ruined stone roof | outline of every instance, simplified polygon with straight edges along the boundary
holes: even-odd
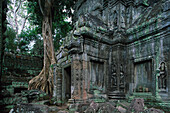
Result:
[[[139,16],[138,20],[137,18],[136,21],[130,26],[132,27],[137,25],[141,25],[142,23],[147,22],[151,19],[157,16],[161,13],[162,9],[162,0],[158,2],[153,4],[154,5],[147,8],[147,9],[143,11],[143,13]]]
[[[89,13],[82,16],[83,17],[85,22],[91,22],[93,26],[99,26],[107,28],[105,27],[107,27],[105,23],[100,19],[95,16],[93,16],[93,15]]]

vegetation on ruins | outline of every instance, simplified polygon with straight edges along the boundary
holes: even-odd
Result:
[[[8,9],[7,13],[8,27],[8,37],[6,41],[7,42],[7,48],[6,46],[8,52],[9,51],[13,51],[17,50],[20,51],[21,49],[24,50],[28,50],[28,47],[24,47],[26,46],[26,43],[23,38],[19,36],[21,32],[25,29],[26,25],[29,15],[27,13],[28,4],[27,0],[8,0],[8,7],[7,5]],[[14,48],[12,48],[8,47],[9,46],[10,46],[9,44],[10,42],[12,46],[13,45],[14,45]],[[12,34],[9,33],[11,32],[16,33],[11,35]],[[10,38],[12,37],[13,41]],[[12,42],[14,43],[12,45]],[[24,45],[23,46],[23,47],[20,46]],[[15,47],[16,45],[17,49]],[[21,52],[23,52],[22,50]]]
[[[52,94],[53,82],[53,76],[52,65],[56,64],[55,53],[54,54],[55,49],[53,44],[53,36],[55,37],[54,40],[56,43],[57,41],[59,46],[60,39],[67,33],[67,31],[71,28],[68,24],[68,23],[64,21],[67,16],[71,16],[71,8],[74,4],[74,1],[56,0],[47,0],[43,1],[39,0],[29,0],[29,4],[31,7],[29,11],[29,13],[32,13],[30,21],[32,21],[34,24],[39,26],[39,29],[42,29],[42,33],[44,44],[44,66],[42,70],[39,75],[33,78],[29,83],[29,89],[40,89],[45,92],[48,93]]]
[[[115,112],[118,113],[162,113],[170,111],[170,58],[170,41],[169,34],[170,0],[72,0],[10,0],[0,0],[0,97],[3,97],[0,101],[0,111],[9,113],[28,112],[42,113],[63,112],[81,112],[89,113],[93,112],[98,113],[104,112],[111,113]],[[73,18],[72,22],[67,21],[69,18]]]
[[[15,53],[29,54],[34,55],[43,56],[43,40],[41,32],[42,32],[42,20],[43,16],[40,9],[38,2],[38,0],[23,0],[8,0],[7,20],[8,22],[7,31],[6,46],[5,51]],[[66,19],[72,16],[71,7],[73,6],[74,2],[70,3],[65,3],[64,1],[58,6],[54,4],[54,9],[56,10],[52,12],[53,23],[52,21],[52,34],[53,40],[55,44],[54,45],[55,50],[58,50],[61,45],[63,41],[63,37],[65,37],[68,31],[72,29],[72,23]]]
[[[72,29],[72,27],[71,22],[67,21],[68,18],[72,17],[72,6],[74,5],[75,1],[55,0],[45,0],[47,1],[39,0],[9,0],[8,3],[8,14],[7,12],[8,19],[7,17],[8,23],[7,33],[6,44],[6,51],[9,52],[15,53],[15,52],[24,54],[24,53],[37,55],[44,56],[44,66],[42,70],[38,76],[34,78],[30,81],[29,89],[40,89],[48,93],[52,92],[52,85],[53,87],[52,79],[52,75],[53,77],[51,66],[56,63],[56,60],[54,54],[55,50],[59,49],[59,48],[63,41],[63,37],[67,36],[68,31]],[[34,43],[33,47],[29,48],[31,43]]]

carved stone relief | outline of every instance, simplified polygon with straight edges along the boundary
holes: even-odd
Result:
[[[111,79],[111,87],[117,86],[117,82],[116,69],[116,65],[114,64],[112,64]]]
[[[78,88],[79,85],[80,87],[79,81],[81,72],[80,74],[80,70],[81,68],[80,61],[73,61],[74,77],[75,82],[74,85],[75,83],[74,88],[75,86],[74,91],[74,95],[77,95],[78,93],[79,86]]]
[[[122,63],[120,66],[120,86],[124,87],[125,83],[125,77],[123,67]]]
[[[116,64],[112,63],[111,66],[111,72],[110,81],[110,85],[111,91],[120,90],[118,91],[124,92],[125,84],[125,76],[123,66],[124,65],[120,64],[120,68],[118,65],[119,68],[115,68],[117,67]]]
[[[158,76],[158,85],[159,89],[166,89],[167,87],[167,79],[166,75],[167,77],[166,72],[166,66],[165,62],[161,62],[159,69],[160,69],[160,76]]]
[[[123,28],[124,30],[125,26],[125,7],[122,5],[120,5],[120,10],[121,8],[120,13],[120,23],[119,23],[121,28]]]

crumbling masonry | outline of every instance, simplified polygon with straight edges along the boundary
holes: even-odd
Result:
[[[57,98],[62,101],[77,102],[86,101],[95,97],[96,97],[96,91],[102,97],[110,99],[122,99],[129,96],[133,96],[145,94],[148,96],[166,101],[170,99],[170,60],[169,58],[170,54],[169,19],[170,0],[79,0],[76,4],[75,9],[74,22],[74,28],[66,37],[63,45],[57,53],[56,55],[62,74],[57,74],[57,82],[56,86],[57,94]]]

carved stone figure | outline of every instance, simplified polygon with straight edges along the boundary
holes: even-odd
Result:
[[[125,11],[123,10],[121,12],[121,16],[120,21],[121,23],[120,22],[121,28],[125,28]]]
[[[117,82],[116,69],[116,65],[114,64],[112,64],[111,79],[111,87],[117,86]]]
[[[116,27],[117,26],[118,16],[117,18],[118,14],[116,10],[112,10],[111,12],[113,13],[110,15],[110,25]]]
[[[160,76],[158,78],[158,85],[159,89],[166,89],[167,85],[166,80],[166,69],[165,62],[161,62],[159,69],[160,69]]]
[[[115,9],[113,16],[113,25],[116,26],[117,26],[117,15],[118,15],[116,10]]]
[[[100,3],[96,3],[93,7],[91,11],[91,14],[94,16],[98,16],[96,17],[101,18],[102,9],[102,5]]]
[[[125,78],[123,70],[123,65],[121,63],[120,70],[120,86],[124,85],[122,86],[124,86]]]

